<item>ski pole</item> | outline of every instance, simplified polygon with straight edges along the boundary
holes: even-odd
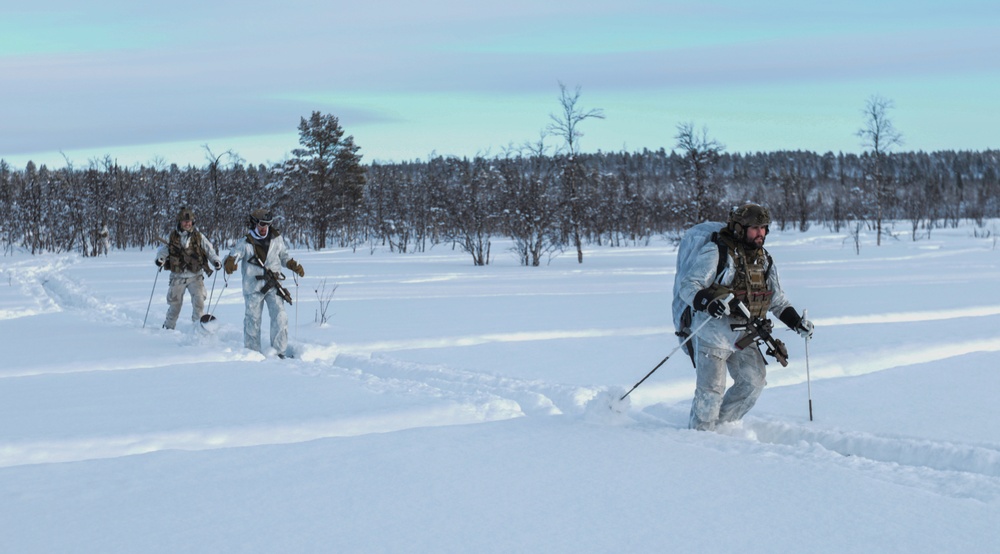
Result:
[[[648,373],[640,380],[627,392],[619,399],[619,402],[623,400],[658,369],[675,353],[695,336],[712,318],[707,318],[680,343],[662,360]],[[732,293],[724,300],[727,304],[733,297]]]
[[[212,300],[214,297],[214,291],[216,284],[219,271],[217,269],[214,273],[212,285],[209,298],[208,300],[209,314],[211,314]]]
[[[811,395],[811,384],[809,360],[809,343],[810,339],[807,335],[805,338],[805,356],[806,362],[807,384],[808,407],[809,411],[809,420],[813,422],[813,409]],[[807,310],[804,309],[802,319],[807,319]]]
[[[143,323],[142,328],[144,328],[147,320],[149,311],[150,311],[151,303],[155,290],[159,274],[162,270],[162,266],[160,266],[157,271],[150,297]]]
[[[298,294],[299,290],[299,282],[296,275],[293,271],[292,273],[296,288],[295,303],[295,332],[297,338],[298,332],[298,308],[299,298]]]
[[[205,324],[215,320],[214,312],[220,302],[223,295],[225,291],[228,286],[228,278],[224,273],[224,287],[222,291],[220,291],[220,296],[216,299],[214,308],[211,303],[211,296],[209,302],[209,313],[205,314],[201,317],[201,323]],[[215,283],[213,280],[213,291],[214,293]]]

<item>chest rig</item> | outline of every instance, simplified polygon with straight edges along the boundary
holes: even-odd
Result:
[[[171,233],[168,245],[168,257],[169,269],[173,271],[185,271],[196,273],[204,268],[211,276],[211,271],[207,264],[207,256],[201,244],[201,234],[193,229],[190,234],[190,239],[186,248],[183,246],[183,242],[179,232],[175,231]]]
[[[736,300],[742,301],[747,307],[752,317],[765,318],[774,292],[768,288],[768,278],[772,265],[771,256],[762,248],[753,248],[723,236],[719,237],[726,245],[728,250],[734,261],[734,278],[729,287]]]

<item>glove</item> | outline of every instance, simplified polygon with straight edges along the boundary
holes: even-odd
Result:
[[[157,267],[162,268],[165,262],[165,260],[163,259],[159,259],[159,258],[155,260],[155,264]]]
[[[716,318],[720,318],[730,314],[731,312],[729,305],[723,298],[716,298],[709,303],[706,310],[711,317]]]
[[[222,269],[222,262],[218,260],[216,260],[212,262],[213,268],[217,271],[221,269]]]
[[[237,269],[237,263],[236,259],[232,256],[228,256],[225,260],[225,271],[227,275],[234,273]]]
[[[811,339],[813,335],[814,324],[809,320],[804,318],[797,313],[794,308],[788,307],[779,315],[779,319],[789,327],[805,339]]]
[[[695,296],[693,304],[693,308],[698,311],[705,311],[714,318],[720,318],[731,313],[730,307],[728,302],[731,291],[727,288],[716,284],[698,292]]]
[[[302,266],[297,262],[293,259],[290,258],[286,264],[286,267],[295,273],[300,277],[304,277],[304,270]]]
[[[807,340],[811,339],[813,335],[814,325],[810,320],[802,318],[798,327],[794,329],[800,336]]]

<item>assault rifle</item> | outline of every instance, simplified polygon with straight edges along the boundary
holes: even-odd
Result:
[[[766,354],[775,358],[783,367],[788,365],[788,352],[785,344],[771,335],[773,324],[769,319],[751,316],[750,312],[743,302],[736,302],[738,307],[748,321],[745,327],[747,334],[736,342],[736,346],[741,350],[760,340],[766,347]]]
[[[264,266],[259,257],[253,258],[260,266],[263,270],[265,274],[256,276],[256,279],[265,281],[265,285],[261,290],[261,294],[266,294],[271,288],[275,289],[278,296],[290,305],[293,303],[290,292],[280,284],[280,281],[285,279],[285,275],[279,272],[273,271]]]

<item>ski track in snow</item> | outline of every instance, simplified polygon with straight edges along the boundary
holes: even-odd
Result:
[[[642,327],[634,328],[555,330],[528,332],[490,333],[483,334],[388,341],[376,341],[368,343],[356,343],[340,344],[327,348],[311,349],[307,356],[312,360],[329,357],[331,352],[335,354],[344,353],[362,354],[387,351],[470,346],[494,343],[542,341],[568,339],[663,335],[667,332],[667,327]]]
[[[280,425],[267,425],[206,429],[197,429],[118,436],[82,438],[58,441],[29,441],[0,444],[0,467],[45,463],[55,463],[119,457],[168,450],[183,450],[194,451],[238,447],[297,443],[326,438],[356,436],[374,433],[384,433],[418,427],[427,427],[489,421],[492,414],[485,413],[482,406],[471,404],[456,404],[433,409],[400,410],[392,413],[331,420],[302,421]]]
[[[195,450],[303,442],[316,439],[388,432],[409,428],[473,423],[529,416],[569,415],[592,424],[613,424],[641,430],[668,431],[675,441],[695,443],[729,452],[786,456],[823,465],[831,463],[905,486],[921,488],[940,494],[991,502],[1000,501],[1000,449],[994,446],[876,435],[749,417],[737,426],[725,426],[715,435],[684,430],[687,415],[658,404],[620,414],[593,405],[621,392],[602,386],[589,387],[528,380],[396,360],[383,353],[395,350],[505,342],[666,333],[665,327],[494,334],[338,345],[292,344],[298,358],[287,365],[296,373],[320,377],[333,375],[351,377],[373,391],[438,398],[447,401],[439,408],[403,409],[391,413],[273,425],[167,431],[129,436],[77,438],[71,440],[0,443],[0,467],[126,456],[168,449]],[[132,313],[94,295],[62,272],[76,261],[68,255],[43,263],[17,263],[5,270],[35,306],[0,310],[0,319],[11,319],[65,310],[79,310],[106,323],[139,327],[143,313]],[[818,376],[856,375],[979,351],[1000,351],[1000,339],[926,346],[922,351],[887,352],[856,367],[845,367],[817,358],[812,372]],[[976,308],[817,319],[817,325],[844,325],[873,323],[930,321],[952,318],[1000,315],[1000,305]],[[231,353],[207,361],[264,360],[263,355],[244,356]],[[239,332],[223,334],[221,341],[239,342]],[[123,370],[139,368],[123,364],[112,369]],[[70,368],[53,368],[52,373],[74,371]],[[228,345],[240,353],[242,345]],[[173,363],[189,363],[184,356]]]
[[[106,322],[110,320],[119,323],[131,323],[135,318],[135,314],[127,314],[116,305],[105,299],[99,298],[64,273],[67,268],[80,263],[80,259],[69,255],[51,256],[43,263],[17,262],[7,269],[12,283],[16,282],[26,297],[32,299],[36,307],[0,311],[0,319],[10,319],[76,309],[89,317],[98,318]]]
[[[1000,337],[994,338],[915,346],[910,345],[905,348],[875,352],[867,352],[857,356],[841,353],[830,356],[813,355],[810,362],[810,373],[813,380],[865,375],[889,369],[909,366],[955,358],[971,353],[1000,351]],[[768,386],[798,385],[805,382],[806,376],[804,372],[783,372],[768,376]]]
[[[60,305],[48,293],[46,287],[51,279],[61,277],[61,271],[72,264],[69,257],[60,257],[48,264],[41,265],[33,260],[17,262],[13,263],[5,269],[11,286],[16,284],[26,297],[33,301],[34,306],[0,310],[0,319],[12,319],[62,311]]]
[[[682,408],[656,405],[627,415],[638,428],[661,432],[667,426],[673,439],[688,444],[697,444],[720,451],[739,455],[780,456],[815,464],[818,471],[826,471],[831,465],[851,471],[859,471],[873,478],[946,496],[972,499],[988,503],[1000,502],[1000,446],[891,436],[827,428],[813,422],[801,423],[765,419],[750,415],[740,422],[720,426],[715,434],[686,430],[687,414]]]
[[[398,361],[380,354],[365,356],[350,354],[340,354],[324,372],[345,372],[366,383],[371,389],[399,394],[419,394],[456,401],[471,400],[486,405],[502,406],[508,417],[517,417],[525,415],[553,415],[579,413],[586,402],[596,395],[601,387],[585,387],[555,384],[537,380],[528,380],[456,369],[449,367]]]
[[[455,336],[439,336],[423,339],[389,340],[322,346],[314,345],[303,355],[304,359],[317,360],[341,353],[364,353],[477,345],[493,343],[539,341],[566,339],[664,335],[673,333],[673,328],[665,326],[599,329],[552,330],[537,332],[518,332]],[[908,312],[824,318],[813,318],[814,324],[822,327],[865,324],[910,323],[974,317],[984,317],[1000,315],[1000,305],[992,306],[982,306],[964,309]],[[959,353],[1000,350],[1000,339],[973,343],[968,348],[951,344],[929,348],[940,351],[953,351]]]
[[[868,433],[852,432],[747,417],[742,428],[761,444],[798,457],[805,451],[825,460],[833,456],[838,465],[865,472],[878,478],[903,485],[924,488],[938,494],[963,498],[971,498],[986,502],[1000,502],[1000,450],[995,446],[975,445],[953,442],[877,435]]]

